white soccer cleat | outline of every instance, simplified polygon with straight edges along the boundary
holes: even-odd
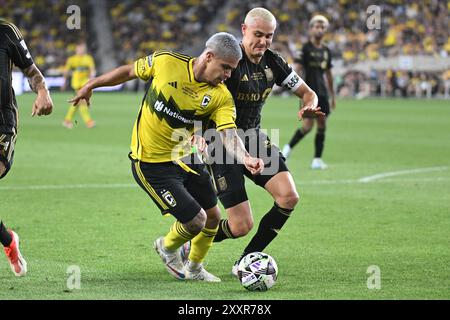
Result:
[[[171,252],[164,248],[163,241],[164,237],[159,237],[161,238],[156,239],[154,243],[154,248],[161,258],[167,270],[171,275],[177,279],[182,280],[186,279],[185,278],[184,265],[181,258],[180,254],[180,250],[176,250],[175,252]]]
[[[8,247],[4,247],[4,251],[7,257],[12,271],[18,277],[24,276],[27,272],[27,264],[25,260],[21,254],[19,248],[19,236],[13,231],[9,231],[12,238],[12,242]]]
[[[197,269],[191,269],[189,262],[185,267],[185,278],[189,280],[193,280],[211,282],[221,282],[221,279],[208,272],[201,264]]]
[[[321,169],[321,170],[329,168],[327,167],[329,166],[325,164],[321,158],[314,158],[311,164],[311,169]]]
[[[286,160],[287,160],[290,154],[292,149],[291,148],[289,145],[290,144],[285,144],[287,145],[284,145],[282,152],[283,155]]]
[[[188,241],[182,245],[179,249],[181,259],[183,264],[185,264],[188,262],[188,258],[190,253],[191,247],[191,241]]]

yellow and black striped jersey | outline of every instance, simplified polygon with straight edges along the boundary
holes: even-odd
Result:
[[[211,120],[218,131],[229,128],[235,128],[235,106],[232,96],[224,84],[220,84],[215,87],[207,83],[195,81],[193,70],[193,62],[195,58],[177,53],[166,51],[158,51],[153,54],[137,60],[134,65],[136,76],[145,81],[150,81],[149,88],[145,95],[136,121],[133,130],[131,146],[131,158],[152,163],[175,161],[191,153],[189,139],[195,131]]]
[[[65,69],[67,71],[72,71],[72,75],[71,86],[74,90],[78,90],[88,82],[91,74],[91,70],[95,68],[95,64],[94,60],[91,55],[87,54],[83,55],[74,55],[69,57],[66,62]]]

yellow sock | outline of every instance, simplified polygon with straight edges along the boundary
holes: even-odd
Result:
[[[164,241],[163,243],[165,248],[171,251],[174,251],[181,246],[181,245],[194,238],[194,235],[190,234],[179,221],[176,221],[171,227],[169,233],[164,237]]]
[[[80,113],[83,120],[86,124],[87,124],[92,121],[92,119],[89,112],[87,105],[83,104],[79,106]]]
[[[72,105],[73,106],[70,106],[64,120],[68,121],[72,121],[75,113],[77,109],[77,107]]]
[[[201,232],[191,240],[191,248],[189,256],[189,260],[196,263],[202,263],[210,248],[212,246],[213,240],[218,231],[218,227],[213,229],[203,228]]]

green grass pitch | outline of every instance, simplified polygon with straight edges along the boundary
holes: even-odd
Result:
[[[255,228],[248,237],[215,244],[207,258],[207,269],[222,278],[222,283],[181,282],[172,278],[166,271],[152,247],[153,240],[167,231],[174,218],[163,218],[149,198],[133,181],[127,156],[131,132],[142,94],[95,93],[92,113],[98,125],[95,129],[86,129],[80,118],[74,129],[68,130],[60,126],[67,108],[68,94],[54,94],[55,110],[50,117],[30,118],[33,95],[18,96],[21,113],[19,132],[13,169],[0,183],[1,201],[1,218],[21,235],[21,248],[29,266],[29,274],[23,278],[13,277],[5,258],[0,258],[0,299],[285,299],[450,299],[450,106],[448,101],[379,99],[375,100],[339,100],[337,110],[329,120],[324,157],[330,168],[324,171],[312,171],[309,167],[313,153],[314,134],[307,136],[293,152],[288,164],[301,195],[301,202],[281,233],[265,251],[275,258],[279,267],[279,279],[275,287],[264,293],[247,292],[230,273],[233,262],[254,233],[259,220],[273,203],[266,191],[246,183],[255,219]],[[280,129],[280,145],[286,143],[298,124],[296,120],[297,99],[270,97],[263,111],[263,127]],[[81,289],[68,290],[69,266],[78,266],[81,271]],[[380,271],[381,289],[368,289],[369,266],[377,266]]]

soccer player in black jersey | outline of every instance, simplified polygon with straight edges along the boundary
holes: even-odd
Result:
[[[20,32],[15,25],[4,20],[0,19],[0,179],[6,176],[11,167],[13,162],[14,150],[17,134],[18,110],[14,91],[12,87],[12,66],[15,65],[20,68],[29,79],[32,90],[38,94],[32,108],[32,116],[37,115],[47,115],[51,113],[53,104],[41,73],[34,63],[23,38]],[[4,246],[4,250],[10,264],[12,270],[16,276],[24,276],[27,271],[27,264],[20,252],[19,247],[19,237],[14,231],[6,229],[5,225],[0,220],[0,243]]]
[[[305,81],[318,95],[319,102],[318,104],[326,116],[317,118],[317,132],[315,138],[315,154],[311,166],[312,169],[326,169],[327,165],[323,162],[322,157],[324,146],[327,116],[330,114],[329,94],[331,97],[331,108],[334,110],[336,106],[333,85],[331,54],[330,50],[322,42],[323,37],[328,27],[329,23],[327,18],[321,15],[316,15],[310,21],[309,25],[311,38],[309,42],[305,44],[295,62],[297,63],[299,69],[303,68],[305,75]],[[310,132],[314,124],[314,119],[306,117],[301,128],[296,130],[289,144],[283,146],[283,154],[286,159],[288,157],[292,149],[304,136]],[[324,76],[326,76],[327,84],[325,83]]]
[[[233,96],[236,106],[236,126],[245,131],[247,151],[254,156],[262,158],[266,154],[270,157],[270,161],[265,161],[265,168],[261,174],[254,176],[249,173],[242,164],[219,163],[216,158],[209,167],[214,179],[219,198],[227,211],[228,219],[221,220],[218,232],[214,241],[218,242],[228,238],[235,238],[244,236],[250,231],[253,225],[253,219],[251,209],[245,188],[244,175],[251,179],[254,183],[267,190],[275,201],[273,206],[264,216],[260,222],[257,232],[243,252],[241,258],[250,252],[261,251],[274,239],[294,209],[299,199],[294,182],[277,147],[272,144],[267,136],[260,130],[261,110],[274,84],[286,87],[303,100],[304,106],[299,112],[299,117],[324,115],[317,106],[317,96],[285,61],[281,56],[269,49],[271,44],[276,26],[276,19],[269,11],[263,8],[256,8],[249,11],[242,26],[243,39],[241,45],[243,57],[229,79],[225,83]],[[220,147],[220,142],[211,144],[207,147],[216,151]],[[237,264],[238,260],[232,270],[233,274],[237,274]]]

